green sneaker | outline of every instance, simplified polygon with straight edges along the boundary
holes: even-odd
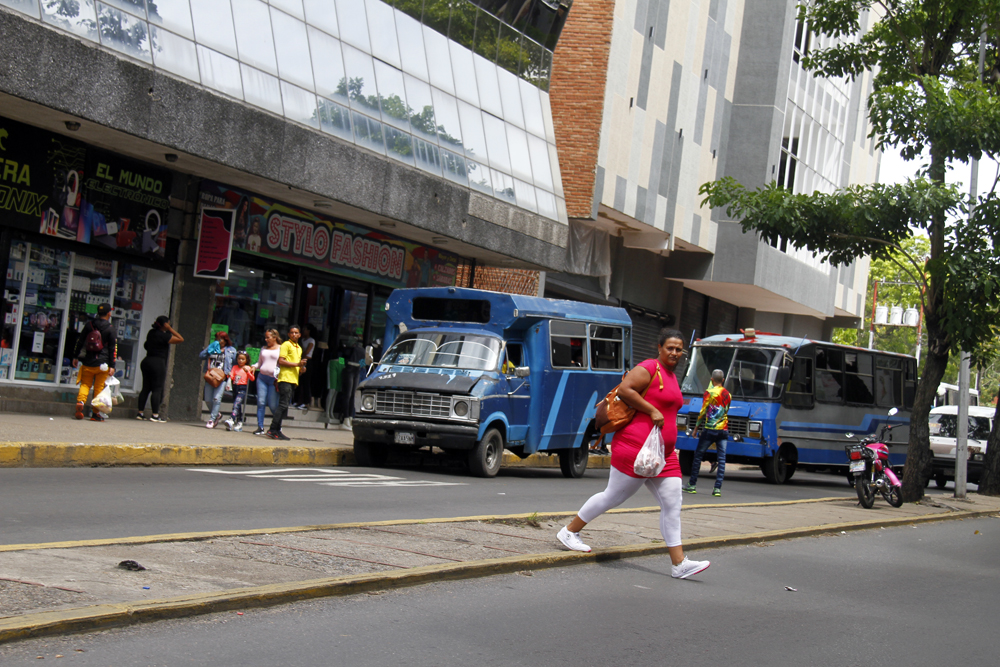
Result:
[[[718,497],[722,496],[721,492],[721,488],[717,487],[716,486],[713,490],[712,495]]]
[[[697,493],[696,487],[693,485],[687,485],[689,486],[682,487],[682,491],[686,493],[694,494]]]

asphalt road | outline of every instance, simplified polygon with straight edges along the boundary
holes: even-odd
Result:
[[[1000,587],[1000,519],[990,518],[875,530],[697,552],[697,557],[712,559],[712,567],[694,580],[671,580],[668,558],[654,557],[431,585],[376,595],[363,595],[156,623],[99,633],[0,645],[0,663],[7,667],[39,664],[62,655],[66,665],[350,665],[354,667],[480,665],[484,666],[625,664],[638,666],[676,664],[692,667],[787,665],[832,666],[994,664],[995,597]]]
[[[0,469],[0,544],[16,544],[196,531],[243,529],[364,521],[578,510],[589,496],[606,487],[608,470],[589,470],[582,479],[564,479],[558,469],[503,469],[496,479],[471,478],[463,472],[439,467],[366,469],[353,467],[319,469],[215,468],[231,474],[172,468],[56,468]],[[789,485],[769,485],[757,469],[742,470],[733,465],[727,472],[722,499],[710,496],[714,478],[700,478],[698,495],[685,495],[686,503],[751,502],[854,495],[841,476],[797,473]],[[642,489],[624,507],[647,507],[655,504],[651,496]]]

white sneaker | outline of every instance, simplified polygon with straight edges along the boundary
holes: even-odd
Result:
[[[583,543],[580,538],[579,533],[571,532],[565,526],[557,533],[557,537],[564,546],[571,550],[585,552],[590,552],[592,548]]]
[[[707,569],[710,565],[710,561],[693,561],[685,557],[681,564],[676,565],[672,565],[671,575],[673,578],[686,579]]]
[[[224,423],[225,423],[226,429],[227,431],[231,431],[233,429],[234,423],[233,419],[231,418],[227,418]]]
[[[346,417],[343,421],[342,423],[343,427],[349,430],[352,428],[352,418],[350,417]]]

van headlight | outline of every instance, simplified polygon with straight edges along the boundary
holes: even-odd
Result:
[[[676,426],[678,430],[685,430],[687,426],[687,415],[678,413],[676,419]]]
[[[762,433],[762,421],[749,421],[748,428],[748,435],[752,437],[759,438]]]
[[[376,404],[375,394],[363,394],[361,401],[361,409],[364,411],[374,411]]]
[[[476,398],[465,396],[453,397],[451,405],[451,417],[458,419],[471,421],[478,420],[479,416],[479,400]]]
[[[465,401],[458,401],[454,403],[454,412],[456,416],[462,417],[466,417],[469,411],[469,404]]]

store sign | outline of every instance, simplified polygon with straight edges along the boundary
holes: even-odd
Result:
[[[454,286],[459,258],[455,255],[343,221],[330,219],[265,198],[247,194],[219,184],[205,182],[202,187],[200,206],[210,208],[228,208],[237,212],[233,230],[233,249],[306,265],[394,287]]]
[[[226,279],[228,275],[233,236],[233,227],[235,216],[235,211],[231,209],[217,208],[202,208],[200,222],[200,229],[196,249],[194,272],[195,277]]]
[[[163,258],[165,254],[167,221],[171,175],[169,171],[103,151],[66,137],[0,117],[0,221],[11,226],[65,239],[104,246],[121,251],[153,258]]]

